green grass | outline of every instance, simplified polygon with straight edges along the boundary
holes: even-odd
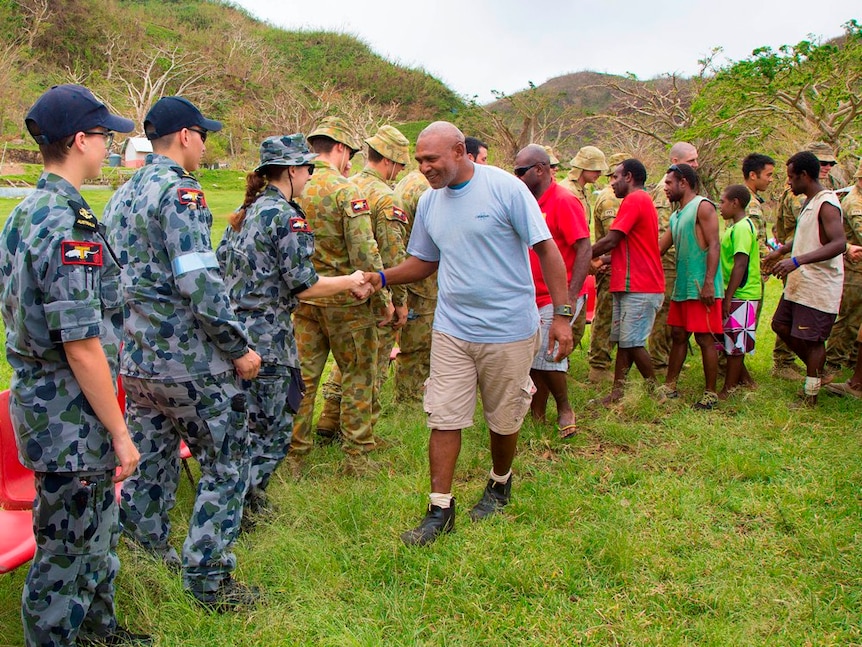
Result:
[[[586,385],[585,345],[572,355],[570,394],[581,428],[574,440],[560,441],[551,427],[527,421],[522,432],[512,502],[504,515],[473,525],[465,513],[480,495],[490,466],[485,424],[466,430],[454,486],[458,509],[455,533],[424,549],[407,549],[398,540],[399,533],[417,523],[427,502],[427,432],[421,411],[393,405],[388,385],[377,433],[394,444],[376,456],[382,470],[365,478],[345,477],[340,450],[331,447],[314,450],[298,482],[283,469],[270,488],[280,512],[237,544],[238,576],[265,589],[265,601],[253,612],[224,616],[204,614],[190,603],[178,579],[120,547],[122,566],[117,585],[117,607],[122,623],[160,636],[160,646],[333,645],[650,645],[663,646],[862,645],[862,457],[858,403],[823,396],[816,411],[789,409],[799,384],[774,380],[769,374],[773,334],[762,331],[750,368],[760,387],[705,413],[690,409],[703,387],[699,358],[690,356],[680,384],[682,399],[660,407],[650,400],[635,377],[619,412],[588,408],[588,401],[605,391]],[[20,644],[19,607],[25,567],[0,578],[0,645]],[[180,548],[194,493],[183,479],[173,516],[173,545]],[[778,282],[769,281],[766,312],[771,313],[779,296]]]

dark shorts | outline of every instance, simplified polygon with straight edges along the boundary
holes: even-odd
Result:
[[[786,300],[782,295],[772,319],[773,326],[778,325],[790,327],[790,336],[806,341],[822,342],[828,339],[838,314],[828,313],[797,303]]]

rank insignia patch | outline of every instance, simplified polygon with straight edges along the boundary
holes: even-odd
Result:
[[[351,201],[351,206],[353,214],[357,214],[365,212],[369,210],[368,202],[364,199],[359,200],[355,200]]]
[[[197,189],[183,188],[178,188],[177,191],[180,204],[189,206],[189,208],[194,209],[200,207],[204,208],[207,206],[203,191]]]
[[[393,206],[393,215],[394,219],[406,224],[408,221],[408,217],[405,211],[396,206]]]
[[[68,265],[102,266],[103,262],[101,243],[82,241],[62,241],[61,245],[62,263]]]

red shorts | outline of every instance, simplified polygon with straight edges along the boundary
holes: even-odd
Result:
[[[722,309],[722,300],[717,298],[712,306],[707,307],[699,300],[672,301],[667,316],[667,325],[681,327],[690,333],[709,333],[721,339],[723,332]]]

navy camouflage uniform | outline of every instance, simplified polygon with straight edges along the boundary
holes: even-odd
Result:
[[[178,448],[182,437],[202,469],[188,531],[182,550],[183,585],[197,596],[214,593],[235,568],[235,557],[231,549],[239,528],[247,473],[245,458],[247,451],[246,396],[240,389],[232,361],[249,352],[249,337],[232,309],[210,241],[212,216],[197,180],[167,156],[156,155],[113,195],[104,212],[111,242],[121,253],[125,317],[121,367],[127,399],[126,421],[141,455],[138,472],[123,484],[120,516],[123,532],[151,552],[170,562],[176,560],[176,552],[168,543],[170,524],[168,513],[174,504],[179,472]]]
[[[237,315],[246,325],[251,339],[263,362],[257,378],[247,383],[249,394],[249,434],[250,464],[248,501],[262,495],[274,471],[286,455],[291,443],[293,420],[304,390],[291,315],[300,303],[295,295],[312,287],[319,279],[311,261],[314,248],[314,239],[302,210],[296,202],[288,200],[277,187],[269,185],[247,210],[240,232],[228,227],[216,253]]]
[[[116,550],[118,532],[116,503],[112,481],[116,460],[111,438],[84,396],[66,358],[62,343],[99,337],[112,373],[116,378],[120,320],[119,269],[101,237],[99,223],[78,191],[62,177],[45,171],[39,179],[35,190],[8,216],[0,240],[0,272],[7,355],[12,371],[10,407],[21,462],[35,472],[36,495],[33,512],[37,550],[25,583],[21,611],[26,645],[74,645],[76,636],[111,634],[117,626],[114,610],[114,583],[119,567]]]

